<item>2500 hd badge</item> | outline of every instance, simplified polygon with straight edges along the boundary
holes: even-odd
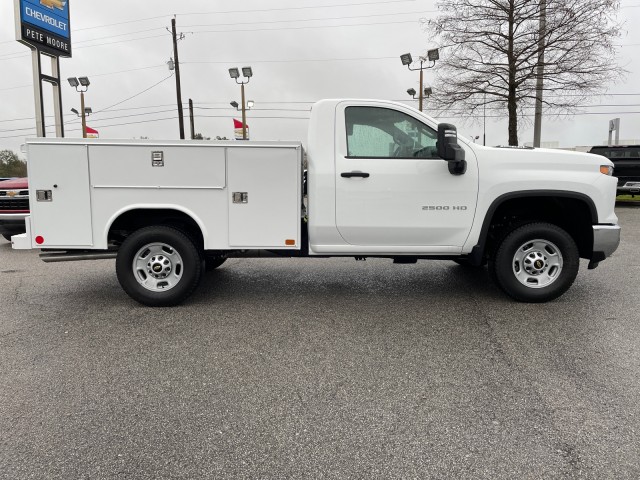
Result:
[[[458,211],[465,211],[469,208],[466,206],[436,206],[430,205],[428,206],[424,206],[423,205],[422,210],[429,211],[451,211],[449,210]]]

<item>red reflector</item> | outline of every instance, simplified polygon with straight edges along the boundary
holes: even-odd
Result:
[[[41,236],[36,236],[35,241],[38,245],[40,245],[44,243],[44,238]]]

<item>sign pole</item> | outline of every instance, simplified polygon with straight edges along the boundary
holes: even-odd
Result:
[[[53,97],[55,118],[56,136],[61,138],[64,137],[64,123],[62,109],[62,97],[61,88],[60,67],[59,56],[51,57],[52,69],[52,76],[57,79],[57,83],[52,83],[53,87]]]
[[[72,57],[70,25],[70,15],[69,0],[14,0],[14,7],[16,34],[16,41],[26,45],[31,49],[36,120],[36,132],[38,137],[46,137],[46,127],[42,86],[44,81],[53,85],[53,100],[56,135],[64,138],[64,124],[62,110],[62,99],[59,56]],[[50,57],[52,75],[42,74],[42,54]]]
[[[40,52],[36,49],[32,49],[32,62],[34,83],[33,81],[34,89],[34,96],[36,119],[36,128],[38,137],[46,137],[45,122],[43,99],[41,77],[41,63]]]

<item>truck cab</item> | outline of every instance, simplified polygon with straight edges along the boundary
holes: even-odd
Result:
[[[457,139],[465,154],[466,168],[464,174],[450,174],[448,161],[438,155],[437,145],[438,124],[414,109],[389,102],[348,100],[342,101],[327,100],[314,105],[308,142],[309,182],[309,225],[310,251],[319,254],[367,253],[372,254],[460,254],[473,224],[478,194],[479,171],[475,154],[464,139]]]

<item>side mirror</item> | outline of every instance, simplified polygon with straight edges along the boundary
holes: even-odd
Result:
[[[457,142],[457,132],[456,127],[450,124],[442,123],[438,125],[437,152],[439,156],[448,162],[449,172],[453,175],[461,175],[465,173],[467,168],[467,163],[465,159],[465,151]]]

